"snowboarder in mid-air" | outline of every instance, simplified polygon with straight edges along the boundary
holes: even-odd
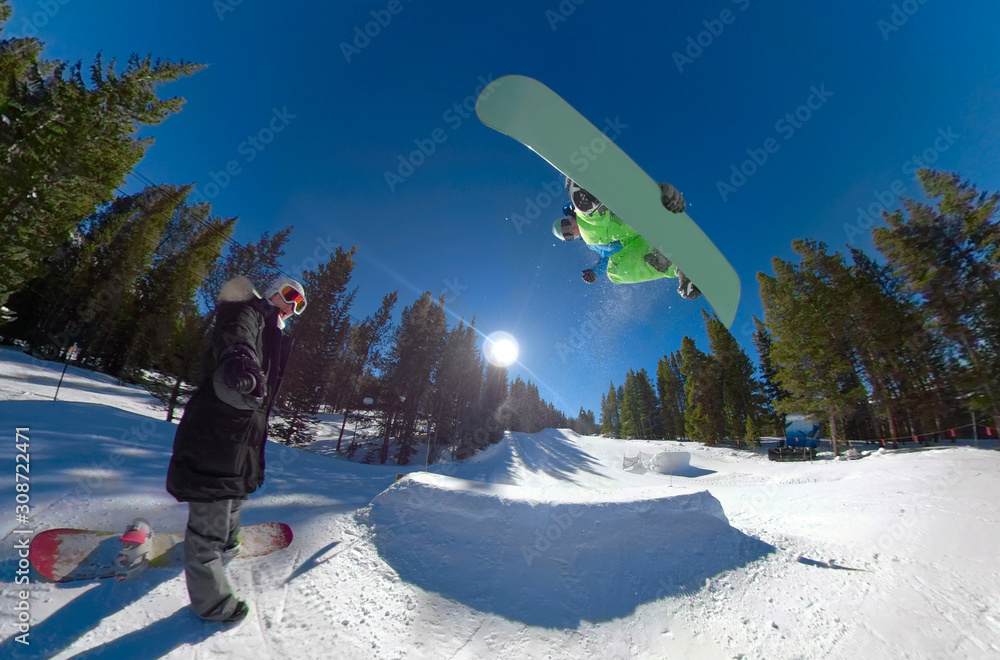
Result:
[[[583,280],[588,283],[594,283],[600,273],[606,272],[609,279],[616,284],[636,283],[668,277],[678,279],[678,292],[684,299],[697,299],[702,293],[679,269],[637,232],[627,225],[590,193],[568,178],[566,183],[571,203],[563,208],[567,216],[553,223],[553,233],[559,240],[570,241],[580,238],[601,257],[596,265],[583,271]],[[683,197],[675,187],[667,183],[660,183],[661,200],[665,208],[673,213],[682,213],[686,207]]]

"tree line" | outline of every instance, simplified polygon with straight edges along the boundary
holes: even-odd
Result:
[[[215,217],[209,204],[189,202],[192,186],[150,185],[135,194],[114,194],[152,141],[136,137],[139,125],[156,125],[181,109],[183,98],[159,99],[156,86],[198,72],[202,65],[155,61],[132,56],[122,70],[97,58],[85,80],[81,65],[40,59],[42,44],[33,37],[0,41],[0,335],[5,344],[15,343],[46,359],[66,359],[71,351],[81,365],[149,386],[166,404],[168,421],[203,376],[204,341],[212,326],[214,304],[224,283],[241,274],[260,288],[280,273],[279,263],[292,226],[243,246],[231,239],[237,219]],[[358,290],[350,287],[357,248],[338,248],[328,261],[300,275],[309,299],[308,311],[289,325],[296,344],[276,407],[275,437],[295,446],[311,442],[320,412],[343,412],[347,417],[373,399],[369,413],[378,416],[382,446],[377,459],[387,462],[391,443],[398,463],[407,463],[421,434],[432,448],[452,446],[464,457],[500,438],[504,430],[534,431],[572,423],[540,397],[536,385],[517,378],[509,384],[506,368],[486,366],[477,347],[475,320],[448,328],[443,298],[435,301],[427,291],[403,311],[397,327],[391,323],[399,292],[386,293],[378,310],[359,321],[350,313]],[[10,4],[0,0],[0,28],[10,18]]]
[[[892,441],[941,439],[952,429],[969,429],[970,413],[978,414],[982,426],[994,428],[1000,419],[1000,234],[996,214],[1000,194],[981,192],[955,174],[923,169],[917,175],[928,202],[904,199],[902,209],[883,213],[886,226],[873,229],[872,238],[881,259],[849,247],[848,256],[830,250],[821,242],[803,239],[792,242],[799,263],[773,258],[774,274],[757,274],[765,319],[755,318],[753,342],[758,354],[757,368],[718,318],[704,314],[710,350],[704,353],[689,336],[683,338],[680,349],[659,360],[656,372],[656,391],[646,370],[628,371],[624,384],[602,396],[601,432],[616,437],[687,438],[711,444],[726,441],[741,444],[755,441],[762,433],[783,435],[783,414],[807,412],[823,422],[837,454],[848,440]]]

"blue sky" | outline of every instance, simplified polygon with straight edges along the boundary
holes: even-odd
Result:
[[[990,0],[965,1],[960,9],[942,1],[803,3],[744,0],[631,4],[604,0],[458,2],[419,0],[265,3],[258,0],[175,0],[169,3],[65,0],[16,0],[6,36],[38,33],[49,57],[90,62],[98,51],[123,62],[131,52],[209,64],[207,69],[162,91],[188,99],[183,112],[145,133],[157,140],[136,170],[156,183],[195,183],[221,217],[240,216],[234,239],[246,243],[288,225],[296,226],[286,252],[285,271],[297,273],[331,245],[358,246],[356,318],[373,312],[384,293],[400,290],[400,310],[425,290],[446,295],[451,319],[475,317],[480,332],[509,331],[521,344],[521,359],[509,372],[537,383],[543,396],[571,416],[582,406],[599,412],[600,396],[630,368],[654,371],[658,357],[677,349],[686,334],[707,348],[700,302],[682,301],[670,280],[618,287],[603,278],[587,286],[579,274],[597,258],[581,244],[557,244],[549,229],[564,200],[545,208],[536,222],[519,227],[509,218],[526,210],[558,173],[523,146],[463,115],[462,106],[484,81],[514,72],[541,79],[598,126],[611,119],[624,127],[617,143],[656,180],[672,182],[685,193],[689,213],[727,256],[742,280],[743,296],[732,330],[754,360],[751,317],[762,314],[755,276],[776,256],[792,260],[791,240],[812,237],[842,251],[848,240],[872,252],[867,223],[858,210],[918,193],[913,171],[920,161],[961,174],[984,190],[1000,190],[1000,51],[994,43],[1000,5]],[[385,177],[438,129],[447,137],[403,182],[390,187]],[[770,144],[767,161],[755,168],[743,163]],[[130,176],[123,190],[137,190],[143,183]],[[734,180],[732,167],[753,173]]]

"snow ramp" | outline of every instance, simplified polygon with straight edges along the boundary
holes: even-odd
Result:
[[[469,481],[431,473],[413,473],[378,495],[357,517],[371,527],[377,550],[404,580],[475,608],[532,625],[575,629],[582,621],[600,622],[630,615],[642,603],[698,589],[719,572],[741,566],[770,552],[775,548],[731,527],[718,500],[706,491],[638,498],[623,491],[575,493],[563,489],[535,488]]]

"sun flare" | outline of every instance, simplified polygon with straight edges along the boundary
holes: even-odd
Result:
[[[515,338],[509,334],[504,332],[494,332],[486,340],[484,347],[484,354],[489,363],[495,366],[505,367],[511,365],[517,360],[519,353],[519,347]]]

